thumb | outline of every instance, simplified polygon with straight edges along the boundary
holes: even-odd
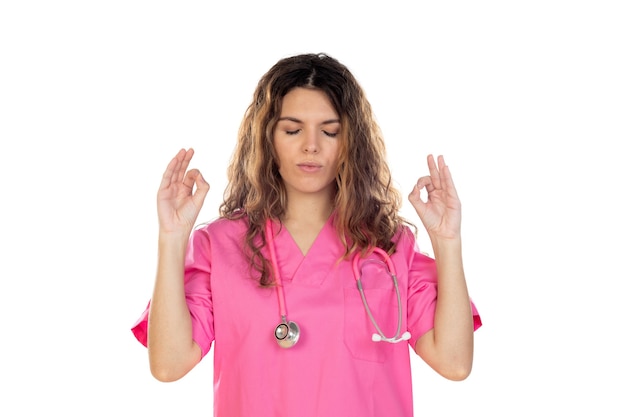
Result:
[[[412,205],[417,208],[416,205],[420,204],[418,203],[423,203],[420,196],[420,189],[416,183],[411,191],[408,196],[408,198]]]
[[[411,192],[409,193],[408,198],[411,204],[414,208],[419,216],[421,216],[421,213],[424,211],[425,207],[425,202],[421,199],[420,192],[420,188],[418,184],[416,184],[413,188]]]
[[[193,201],[198,207],[202,206],[210,188],[209,184],[198,170],[194,183],[195,183],[196,190],[192,197]]]

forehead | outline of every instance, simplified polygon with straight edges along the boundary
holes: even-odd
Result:
[[[324,115],[327,117],[338,118],[337,113],[330,99],[326,93],[320,90],[298,87],[289,91],[282,99],[281,113],[281,117],[290,116],[296,117],[299,115]]]

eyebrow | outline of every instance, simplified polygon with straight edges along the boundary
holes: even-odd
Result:
[[[281,121],[291,121],[297,123],[303,124],[304,123],[302,120],[292,117],[286,116],[288,117],[282,117],[278,119],[279,123]],[[329,124],[340,123],[340,119],[330,119],[325,121],[324,121],[320,124],[324,125]]]

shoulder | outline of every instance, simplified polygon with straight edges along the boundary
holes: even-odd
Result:
[[[238,219],[229,219],[221,217],[205,223],[200,224],[195,228],[194,233],[198,232],[208,234],[210,235],[222,233],[230,233],[238,231],[243,231],[247,230],[248,224],[246,218],[243,217]]]
[[[244,237],[248,227],[248,223],[246,218],[233,219],[221,218],[221,217],[211,221],[197,225],[193,231],[191,237],[191,241],[196,243],[201,241],[210,242],[211,246],[221,243],[225,244],[230,241],[237,244],[241,244],[241,239]]]
[[[417,249],[416,236],[416,232],[408,225],[402,225],[397,232],[393,239],[396,245],[396,250],[406,250],[413,251]]]
[[[394,241],[396,244],[396,254],[400,257],[404,258],[410,264],[418,262],[434,263],[434,259],[430,256],[422,252],[417,241],[417,232],[409,226],[403,225],[394,237]]]

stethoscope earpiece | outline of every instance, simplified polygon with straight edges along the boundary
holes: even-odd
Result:
[[[281,347],[285,348],[289,348],[293,346],[298,342],[300,334],[300,330],[298,326],[295,322],[291,321],[288,322],[285,320],[278,325],[275,330],[274,334],[277,342]]]
[[[411,336],[410,332],[406,331],[399,337],[395,337],[389,338],[381,336],[381,334],[376,333],[372,334],[372,341],[377,342],[379,342],[383,340],[390,343],[397,343],[402,341],[409,340]]]

